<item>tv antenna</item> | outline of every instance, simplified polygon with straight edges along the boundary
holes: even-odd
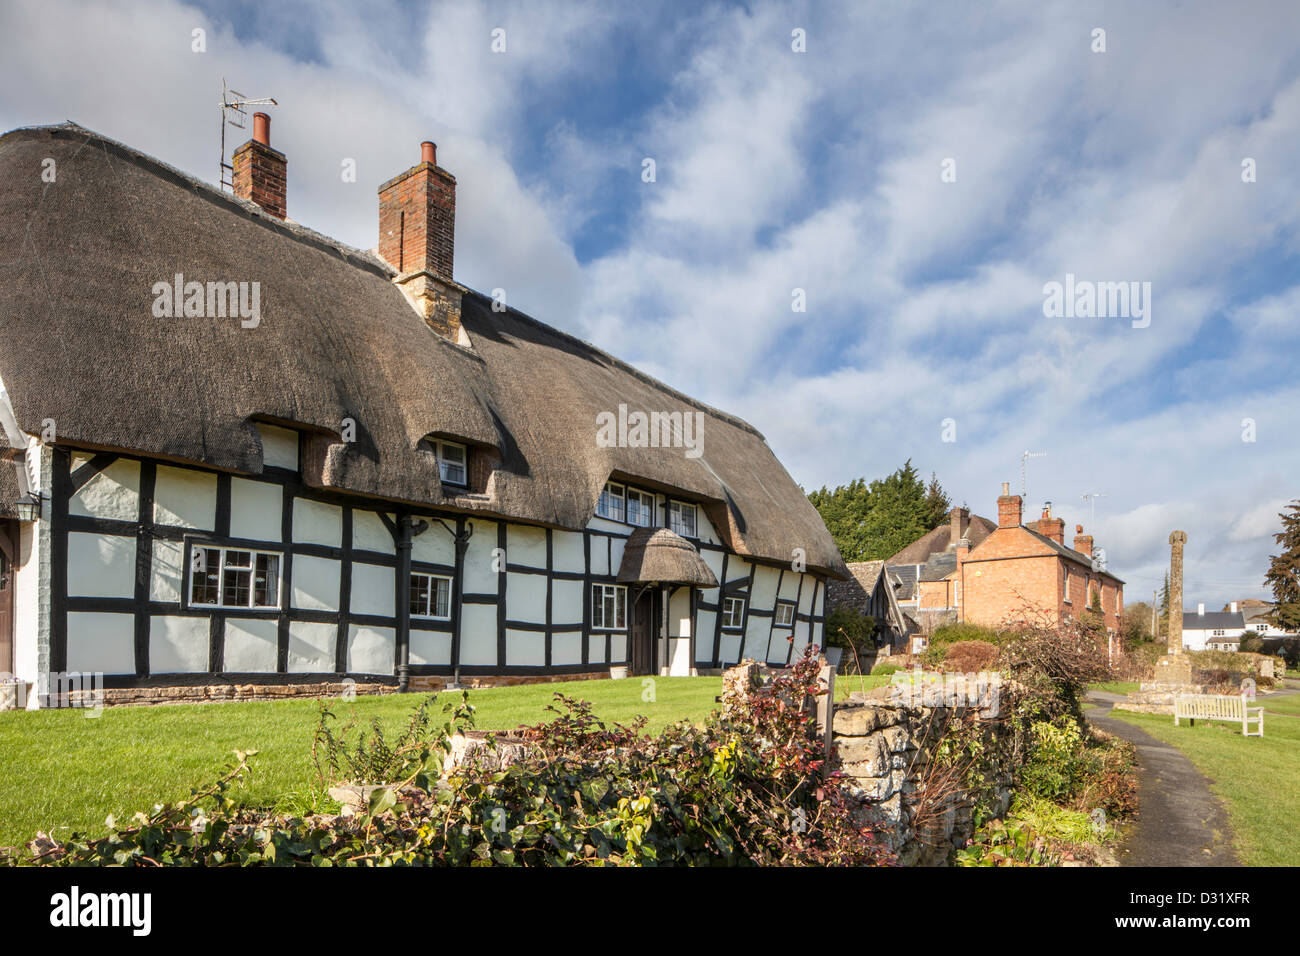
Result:
[[[1080,497],[1090,503],[1090,517],[1089,534],[1095,530],[1095,499],[1102,497],[1109,497],[1108,493],[1085,493]]]
[[[274,98],[249,98],[238,92],[227,88],[224,76],[222,80],[221,119],[221,152],[219,178],[221,188],[233,191],[233,165],[226,163],[226,131],[227,125],[240,129],[247,129],[247,106],[267,105],[274,106],[278,105]]]
[[[1038,453],[1025,450],[1022,456],[1022,499],[1027,500],[1027,461],[1032,458],[1046,457],[1047,453]]]

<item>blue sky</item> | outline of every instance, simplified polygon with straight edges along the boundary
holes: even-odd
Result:
[[[885,474],[909,458],[977,512],[993,516],[1000,482],[1019,484],[1022,451],[1047,452],[1029,464],[1028,514],[1049,498],[1069,525],[1092,522],[1081,494],[1102,491],[1093,532],[1135,602],[1160,581],[1172,528],[1188,531],[1187,604],[1258,596],[1279,508],[1300,495],[1296,369],[1300,336],[1300,9],[1289,3],[584,4],[575,2],[386,4],[13,2],[0,8],[0,128],[72,119],[210,180],[217,167],[217,102],[222,76],[246,94],[276,96],[271,141],[289,155],[289,216],[362,248],[376,244],[376,185],[416,162],[420,139],[437,140],[440,162],[458,176],[457,279],[480,290],[505,289],[510,304],[611,351],[680,388],[754,423],[805,488]],[[1085,280],[1151,282],[1152,323],[1135,329],[1126,318],[1062,319],[1043,316],[1043,285],[1071,273]],[[340,181],[343,160],[357,160],[358,182]],[[806,290],[807,312],[791,311],[791,289]],[[656,182],[641,181],[644,158],[656,160]],[[792,30],[806,31],[806,53],[791,50]],[[506,52],[492,52],[492,30],[505,29]],[[1241,181],[1244,158],[1255,160],[1256,182]],[[206,51],[192,51],[192,30],[205,30]],[[944,160],[955,160],[956,182],[940,179]],[[956,442],[942,441],[944,419],[956,422]],[[1243,419],[1255,420],[1255,442],[1243,442]],[[1105,30],[1106,52],[1093,51],[1096,28]]]

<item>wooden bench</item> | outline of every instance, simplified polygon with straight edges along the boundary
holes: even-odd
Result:
[[[1228,721],[1241,724],[1243,736],[1263,736],[1263,707],[1247,707],[1247,697],[1236,695],[1200,695],[1184,694],[1176,696],[1174,708],[1174,722],[1177,727],[1181,718],[1188,718],[1194,727],[1196,719]],[[1256,725],[1254,732],[1250,729],[1252,724]]]

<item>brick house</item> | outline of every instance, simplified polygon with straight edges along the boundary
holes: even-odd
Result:
[[[1105,569],[1094,555],[1093,536],[1084,534],[1081,524],[1076,526],[1071,548],[1064,543],[1064,521],[1052,514],[1049,502],[1038,520],[1022,525],[1022,498],[1010,494],[1006,482],[998,499],[998,526],[978,544],[963,542],[958,545],[951,586],[959,620],[993,627],[1028,610],[1045,612],[1053,621],[1077,616],[1097,602],[1109,633],[1117,632],[1123,612],[1123,581]]]
[[[899,605],[923,635],[943,624],[962,621],[994,627],[1029,610],[1043,611],[1054,621],[1077,615],[1098,600],[1108,632],[1118,631],[1123,609],[1123,582],[1104,568],[1094,555],[1093,539],[1078,526],[1070,548],[1064,541],[1064,520],[1051,514],[1050,502],[1037,520],[1022,524],[1022,500],[1004,484],[998,503],[997,524],[961,508],[953,508],[947,524],[939,526],[886,561],[886,568],[893,580]]]

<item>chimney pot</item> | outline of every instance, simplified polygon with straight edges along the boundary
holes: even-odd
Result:
[[[423,141],[421,144],[421,162],[436,165],[436,144],[430,141]]]
[[[265,113],[254,113],[253,137],[235,150],[232,157],[232,188],[235,196],[255,203],[270,215],[280,219],[286,218],[287,162],[285,155],[269,145],[270,117]]]
[[[1203,616],[1205,613],[1205,607],[1204,603],[1198,603],[1198,608],[1197,612],[1199,616]]]
[[[1080,524],[1076,524],[1075,530],[1076,534],[1082,534],[1083,530],[1083,526]]]
[[[1003,482],[1001,488],[1001,494],[1004,496],[1009,495],[1009,482]]]
[[[1238,613],[1238,602],[1234,601],[1235,602],[1231,602],[1230,608],[1232,613]]]

